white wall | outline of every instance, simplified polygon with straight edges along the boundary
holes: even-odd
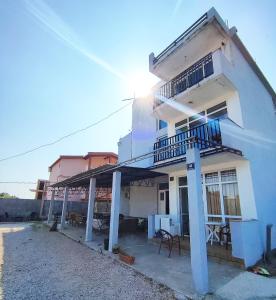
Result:
[[[149,214],[150,215],[153,214],[157,214],[157,187],[156,185],[153,187],[131,186],[130,191],[129,211],[129,215],[135,217],[140,217],[147,218]]]
[[[265,242],[265,226],[269,223],[274,224],[273,230],[273,247],[276,247],[276,152],[276,118],[273,104],[271,96],[248,64],[242,56],[236,46],[233,43],[231,46],[235,72],[232,79],[238,90],[244,128],[240,134],[236,136],[236,143],[242,151],[245,157],[250,161],[252,180],[257,209],[257,213],[261,226],[263,246]]]
[[[128,160],[132,158],[132,132],[130,132],[130,133],[120,139],[118,143],[118,163],[120,163]]]
[[[130,200],[129,198],[130,194],[129,191],[130,191],[129,187],[122,187],[121,190],[121,194],[120,209],[120,213],[126,216],[129,216],[129,204]]]
[[[118,146],[119,162],[122,162],[128,159],[133,158],[152,152],[154,144],[157,138],[167,134],[167,128],[162,129],[157,131],[157,121],[152,113],[153,109],[153,97],[152,96],[145,98],[138,98],[134,100],[132,108],[132,132],[119,140]],[[153,157],[152,157],[133,163],[128,166],[144,167],[148,167],[153,165]]]

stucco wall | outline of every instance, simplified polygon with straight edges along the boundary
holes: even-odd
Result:
[[[235,75],[232,79],[239,92],[240,102],[244,127],[242,134],[236,136],[237,142],[244,154],[250,161],[251,172],[254,192],[256,203],[258,218],[262,227],[262,235],[263,245],[265,245],[265,228],[268,223],[274,224],[273,233],[273,247],[276,247],[276,217],[275,213],[276,209],[276,119],[272,98],[256,75],[237,49],[232,43],[232,53],[235,64]]]
[[[157,214],[157,188],[156,186],[152,187],[132,186],[131,186],[130,190],[129,211],[129,215],[135,217],[140,217],[147,218],[149,214],[150,215],[153,214]]]

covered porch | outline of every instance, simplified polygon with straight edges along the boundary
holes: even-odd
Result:
[[[147,169],[122,166],[112,167],[108,166],[80,174],[54,185],[53,188],[64,188],[64,197],[62,214],[60,224],[60,230],[64,232],[68,231],[66,220],[67,211],[67,204],[69,189],[79,186],[86,186],[89,191],[89,197],[85,235],[80,233],[81,238],[76,239],[85,242],[88,246],[92,246],[102,252],[104,238],[109,237],[109,243],[108,251],[111,253],[115,245],[119,245],[131,255],[133,253],[137,258],[135,265],[141,260],[146,262],[142,267],[145,273],[147,272],[147,265],[150,265],[149,257],[154,254],[155,260],[160,263],[160,268],[163,264],[160,260],[164,254],[167,259],[168,254],[165,248],[158,254],[158,245],[155,244],[143,234],[132,237],[128,235],[119,236],[120,212],[120,207],[122,204],[122,188],[130,185],[134,182],[144,182],[159,177],[164,176],[164,173]],[[201,177],[200,154],[199,149],[192,144],[187,150],[187,160],[185,165],[189,184],[188,187],[189,198],[194,200],[189,203],[189,214],[193,216],[190,220],[190,234],[189,243],[185,244],[185,240],[181,241],[182,247],[181,255],[175,254],[172,256],[177,260],[181,260],[185,259],[189,261],[189,267],[185,265],[180,266],[181,270],[179,280],[182,275],[182,286],[183,284],[183,271],[188,270],[190,281],[186,282],[193,282],[194,290],[200,294],[204,294],[211,290],[212,284],[208,285],[208,273],[212,269],[209,265],[217,262],[210,260],[207,263],[208,244],[206,247],[206,235],[205,228],[204,211],[201,188]],[[108,187],[112,186],[112,200],[110,216],[109,231],[108,235],[98,235],[93,230],[95,194],[96,187]],[[168,282],[177,280],[170,279],[162,273],[170,273],[167,269],[165,271],[156,267],[152,272],[158,272],[158,278],[165,278]],[[148,238],[152,240],[156,228],[152,228],[150,220],[148,226]],[[148,193],[138,193],[142,201]],[[52,214],[50,205],[48,220],[50,222]],[[179,268],[179,261],[175,264],[176,270]],[[171,264],[165,259],[166,265]],[[220,266],[215,264],[216,267],[220,270]],[[182,252],[186,254],[183,259]],[[174,274],[174,269],[170,271]],[[147,215],[151,215],[148,211]],[[214,250],[214,246],[210,249]],[[225,269],[224,265],[221,269]]]
[[[129,254],[135,257],[135,263],[130,267],[142,274],[146,275],[150,278],[171,288],[176,292],[180,299],[187,296],[192,298],[196,296],[196,291],[194,288],[192,275],[190,251],[187,249],[181,249],[181,255],[178,254],[178,250],[174,247],[171,257],[168,259],[168,249],[163,246],[159,255],[158,253],[159,243],[148,239],[146,233],[138,233],[136,234],[129,234],[119,235],[118,242],[121,248]],[[243,272],[240,268],[235,265],[224,263],[226,262],[209,256],[208,262],[209,276],[209,291],[213,293],[221,289],[226,285],[234,278]],[[67,225],[59,232],[76,241],[84,244],[90,248],[98,252],[111,257],[116,260],[119,260],[119,256],[108,251],[104,251],[104,240],[109,235],[94,231],[93,240],[89,242],[85,242],[85,227],[74,227]]]

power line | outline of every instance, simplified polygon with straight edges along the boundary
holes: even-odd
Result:
[[[37,184],[37,182],[32,182],[18,181],[5,181],[1,182],[0,180],[0,184]]]
[[[121,111],[125,108],[131,104],[132,103],[127,103],[127,104],[114,111],[98,121],[95,122],[85,127],[74,131],[55,140],[55,141],[44,144],[31,149],[17,154],[0,159],[0,163],[1,162],[25,155],[33,152],[38,150],[42,148],[48,147],[60,142],[63,140],[68,138],[81,132],[86,131],[86,130],[99,124],[108,119],[117,113]]]

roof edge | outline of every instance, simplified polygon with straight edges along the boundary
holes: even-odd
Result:
[[[271,95],[274,106],[274,109],[276,109],[276,94],[274,90],[253,58],[239,37],[237,33],[237,31],[235,27],[234,26],[231,30],[232,34],[231,33],[231,38],[249,65],[262,83],[266,89],[269,94]]]

